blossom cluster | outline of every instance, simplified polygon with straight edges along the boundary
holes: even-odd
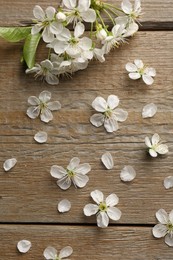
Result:
[[[27,69],[25,73],[35,73],[35,76],[45,80],[49,84],[54,85],[59,83],[59,78],[63,75],[70,75],[77,71],[87,68],[89,61],[95,58],[101,62],[105,62],[105,54],[107,54],[114,48],[127,41],[128,37],[133,35],[137,32],[139,27],[135,20],[141,15],[141,5],[140,0],[135,0],[134,6],[129,0],[123,0],[120,8],[100,0],[63,0],[61,5],[56,9],[51,6],[47,7],[45,11],[38,5],[35,6],[33,12],[34,17],[33,24],[31,31],[32,36],[40,34],[40,36],[45,43],[48,50],[48,58]],[[105,14],[111,22],[112,26],[105,23]],[[85,33],[86,27],[90,27],[90,33]],[[72,24],[74,31],[69,31],[69,25]]]

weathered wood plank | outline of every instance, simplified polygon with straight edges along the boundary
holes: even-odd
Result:
[[[172,256],[172,249],[165,245],[163,239],[156,240],[152,236],[150,227],[110,227],[107,229],[101,230],[94,227],[86,226],[80,226],[76,227],[70,226],[53,226],[9,225],[0,225],[1,241],[0,253],[3,260],[17,260],[22,258],[21,254],[17,251],[16,246],[17,242],[22,239],[27,239],[32,242],[32,246],[29,252],[22,257],[27,260],[43,259],[43,252],[46,247],[51,245],[59,250],[68,245],[72,246],[74,251],[70,259],[81,259],[98,260],[102,259],[113,260],[122,260],[126,259],[131,260],[157,260],[155,259],[164,260],[170,260]]]
[[[6,1],[0,0],[1,7],[0,12],[0,26],[19,25],[23,25],[29,23],[33,17],[32,11],[35,5],[38,4],[45,8],[50,5],[57,7],[60,0],[55,2],[55,0],[47,2],[46,0],[40,0],[39,2],[35,0],[29,1],[18,1],[20,0],[15,1],[15,6],[12,0],[8,0]],[[149,0],[143,0],[142,3],[143,13],[144,13],[140,20],[143,25],[142,29],[164,29],[168,28],[169,29],[173,28],[173,5],[172,0],[163,0],[165,1],[157,0],[153,0],[152,2]],[[106,2],[112,3],[116,2],[119,7],[121,2],[121,1],[110,0]]]

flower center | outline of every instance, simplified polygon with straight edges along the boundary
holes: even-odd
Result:
[[[67,169],[67,173],[69,178],[71,178],[76,174],[72,171]]]
[[[46,107],[47,109],[47,104],[42,102],[41,100],[40,102],[40,106],[39,104],[41,112],[42,113],[43,112]]]
[[[168,233],[170,233],[172,236],[173,232],[173,224],[172,223],[168,223],[167,225]]]
[[[107,207],[106,203],[102,202],[99,204],[99,210],[103,212],[107,211]]]
[[[77,44],[79,41],[74,37],[73,37],[70,39],[70,43],[73,45]]]
[[[91,0],[91,8],[93,8],[96,12],[97,10],[100,11],[103,9],[104,5],[104,3],[100,0]]]
[[[112,114],[112,110],[108,107],[108,109],[104,112],[104,116],[107,118],[110,118]]]

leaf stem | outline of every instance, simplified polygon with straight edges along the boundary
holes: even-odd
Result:
[[[114,26],[115,24],[115,22],[109,12],[105,9],[102,10],[107,14],[107,15],[110,19],[112,22]]]
[[[107,28],[102,18],[102,15],[101,17],[99,10],[97,13],[98,17],[100,20],[104,28]]]

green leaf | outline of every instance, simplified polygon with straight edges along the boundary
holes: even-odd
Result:
[[[30,34],[28,35],[25,41],[24,47],[23,50],[23,58],[25,61],[28,67],[28,68],[32,68],[34,66],[35,62],[35,58],[36,52],[39,42],[41,38],[41,34],[39,33],[34,35]]]
[[[31,27],[0,27],[0,37],[1,37],[10,42],[17,42],[22,40],[26,38],[29,33],[30,35],[31,29]]]

